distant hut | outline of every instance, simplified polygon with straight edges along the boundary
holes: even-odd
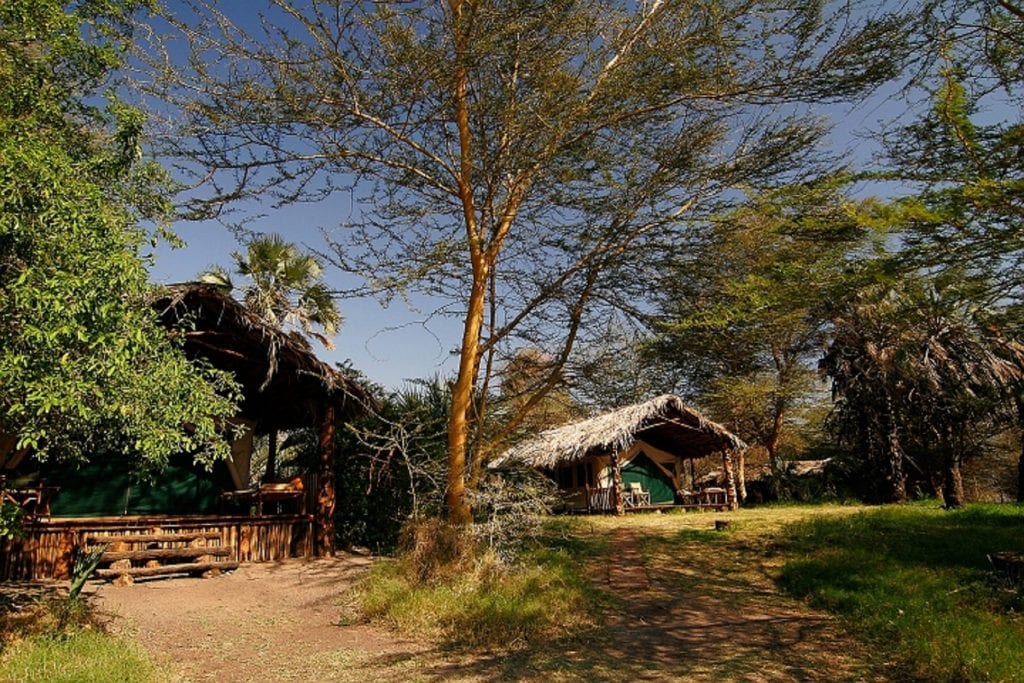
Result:
[[[630,508],[654,508],[673,505],[735,509],[737,502],[731,453],[746,446],[738,437],[686,405],[675,395],[662,395],[654,399],[608,412],[592,418],[551,429],[508,450],[491,464],[492,469],[527,467],[543,470],[558,484],[568,509],[579,511],[623,511]],[[694,484],[692,460],[720,456],[726,476],[725,488],[709,487],[697,490]]]

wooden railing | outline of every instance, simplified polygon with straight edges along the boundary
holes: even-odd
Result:
[[[118,536],[126,533],[177,534],[218,534],[220,546],[230,549],[229,560],[239,562],[258,562],[312,556],[312,518],[307,515],[282,515],[273,517],[221,516],[112,517],[102,518],[51,519],[28,524],[22,539],[0,543],[0,580],[35,580],[68,578],[75,548],[83,545],[86,535],[99,544],[104,536]]]

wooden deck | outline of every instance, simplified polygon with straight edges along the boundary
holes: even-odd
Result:
[[[712,488],[700,493],[690,494],[684,503],[652,503],[648,500],[635,501],[627,492],[623,492],[625,513],[640,512],[669,511],[673,509],[726,511],[730,509],[724,489]],[[599,488],[562,489],[564,511],[571,514],[605,514],[614,513],[612,489],[607,487]]]
[[[54,518],[36,521],[27,525],[24,538],[15,541],[0,543],[0,580],[30,580],[63,579],[69,576],[75,549],[84,545],[87,537],[100,543],[103,538],[131,534],[148,534],[152,536],[205,534],[212,537],[215,533],[219,546],[230,552],[224,556],[231,562],[264,562],[296,557],[310,557],[313,553],[312,515],[279,515],[256,517],[232,515],[211,515],[207,516],[131,516],[84,518]]]

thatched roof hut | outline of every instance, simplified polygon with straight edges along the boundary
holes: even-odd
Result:
[[[242,386],[243,397],[239,419],[251,427],[247,446],[233,447],[232,478],[240,489],[247,484],[253,433],[272,434],[269,444],[267,478],[273,479],[277,431],[312,426],[318,429],[320,446],[316,472],[314,524],[314,544],[317,554],[332,554],[334,541],[334,512],[336,503],[333,441],[337,423],[354,418],[377,407],[362,386],[317,358],[309,344],[301,335],[288,333],[268,324],[233,298],[222,288],[207,283],[183,283],[165,287],[155,292],[151,304],[165,326],[184,337],[184,351],[189,357],[205,360],[218,369],[231,371]]]
[[[746,447],[742,440],[721,425],[706,418],[685,404],[678,396],[666,394],[645,402],[631,405],[584,420],[544,431],[536,437],[523,442],[510,449],[492,463],[491,468],[500,469],[516,465],[549,469],[560,465],[573,463],[590,456],[628,450],[639,438],[664,451],[684,453],[683,457],[698,458],[726,450],[735,450]]]
[[[608,509],[613,506],[622,509],[621,499],[625,498],[628,508],[629,496],[623,493],[624,484],[641,493],[647,504],[685,504],[684,497],[692,493],[685,488],[683,461],[720,454],[730,475],[729,492],[724,505],[735,507],[735,493],[731,478],[731,452],[747,447],[736,435],[692,409],[675,395],[662,395],[651,400],[617,409],[588,419],[550,429],[511,448],[491,463],[492,469],[506,469],[517,466],[541,469],[551,473],[562,489],[576,499],[576,507]]]
[[[258,434],[314,425],[326,405],[334,406],[336,419],[346,419],[365,413],[372,400],[361,386],[317,358],[309,344],[301,335],[286,333],[268,324],[219,287],[204,283],[183,283],[166,286],[156,291],[152,303],[163,324],[184,336],[185,353],[190,357],[204,359],[217,368],[231,371],[243,387],[242,417],[255,422]]]

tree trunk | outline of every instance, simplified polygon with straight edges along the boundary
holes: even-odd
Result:
[[[268,432],[268,453],[265,473],[264,482],[271,482],[275,480],[276,476],[276,465],[278,446],[278,431],[275,427]]]
[[[886,398],[886,413],[882,416],[883,428],[882,440],[883,454],[887,469],[887,480],[890,502],[901,503],[907,501],[906,484],[906,476],[903,466],[903,453],[895,425],[895,417],[893,413],[891,398]]]
[[[730,510],[736,510],[738,506],[736,486],[731,455],[727,449],[722,452],[723,460],[723,467],[725,478],[725,484],[727,499],[727,503]]]
[[[329,404],[325,409],[321,424],[319,446],[317,496],[314,526],[314,536],[316,555],[321,557],[334,555],[335,528],[334,523],[336,500],[334,460],[335,408]]]
[[[610,457],[610,463],[612,470],[612,489],[611,494],[616,516],[623,516],[625,512],[623,494],[623,485],[620,460],[618,452],[613,452]]]
[[[466,494],[466,463],[468,436],[468,416],[472,407],[473,389],[479,351],[479,340],[484,314],[486,276],[480,277],[474,271],[474,279],[465,320],[458,375],[452,391],[452,399],[447,431],[448,443],[448,463],[447,484],[445,498],[450,520],[453,524],[464,525],[471,522],[472,515]]]
[[[747,499],[747,494],[745,476],[745,457],[746,449],[740,449],[737,453],[736,474],[736,478],[738,493],[739,502],[743,502]]]
[[[954,450],[947,451],[944,471],[943,494],[944,504],[946,508],[953,509],[962,507],[964,503],[964,494],[960,466],[961,457],[958,451]]]

